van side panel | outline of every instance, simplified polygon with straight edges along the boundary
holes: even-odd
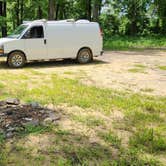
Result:
[[[100,31],[99,24],[97,23],[90,23],[88,24],[77,24],[76,26],[77,36],[79,36],[78,40],[79,42],[78,48],[82,48],[83,46],[88,47],[92,50],[93,55],[96,56],[100,55],[100,53],[102,50],[102,45],[103,45],[102,41],[102,37],[100,33]]]
[[[46,26],[47,45],[48,58],[51,59],[62,58],[66,58],[73,57],[74,53],[75,55],[76,41],[74,37],[73,39],[73,32],[74,28],[73,25],[69,24],[48,24],[50,25]]]
[[[80,49],[84,47],[89,47],[92,51],[94,56],[95,55],[99,55],[102,50],[102,37],[100,36],[100,32],[99,25],[96,23],[82,24],[72,23],[50,24],[52,23],[48,24],[47,24],[46,28],[47,44],[48,58],[50,59],[63,58],[76,58],[77,54]]]
[[[13,40],[4,44],[4,48],[5,54],[9,54],[11,52],[15,50],[19,50],[23,52],[25,52],[25,44],[22,40],[18,39],[14,40]]]

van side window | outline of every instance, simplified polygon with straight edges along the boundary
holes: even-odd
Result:
[[[36,26],[34,27],[33,27],[29,30],[28,31],[24,36],[24,38],[33,38],[31,39],[40,38],[44,38],[44,34],[43,27],[41,26]]]

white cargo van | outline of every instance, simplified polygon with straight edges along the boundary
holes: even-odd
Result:
[[[39,60],[45,60],[64,59],[68,58],[75,59],[80,63],[87,63],[93,60],[93,57],[97,56],[102,55],[102,50],[103,42],[102,33],[100,29],[99,24],[94,22],[90,22],[87,20],[79,20],[77,21],[71,20],[55,21],[38,20],[30,22],[25,22],[21,25],[9,36],[5,38],[0,39],[0,56],[7,56],[7,62],[10,67],[14,67],[16,68],[24,66],[26,62],[30,61]]]

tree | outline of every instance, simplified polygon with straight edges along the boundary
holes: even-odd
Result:
[[[99,19],[100,12],[101,10],[102,0],[94,0],[93,5],[93,21],[97,21],[98,23]]]
[[[7,2],[6,1],[2,1],[0,4],[0,12],[3,19],[2,21],[2,25],[1,27],[2,37],[8,36],[7,35],[7,25],[6,21],[7,11]]]
[[[20,5],[20,21],[22,24],[23,20],[24,8],[24,0],[21,0]]]
[[[91,8],[92,10],[91,5],[91,0],[86,0],[86,10],[85,8],[86,12],[86,19],[90,20],[91,22]]]
[[[166,0],[155,0],[155,6],[157,10],[157,14],[160,22],[161,24],[161,33],[166,34]]]
[[[54,20],[55,18],[55,0],[49,0],[48,11],[48,19],[50,20]]]
[[[20,24],[20,0],[17,0],[15,5],[16,19],[16,25],[19,26]]]
[[[72,18],[76,19],[86,19],[95,21],[100,22],[108,36],[116,34],[121,35],[138,35],[154,33],[159,34],[160,33],[166,34],[166,0],[0,0],[0,30],[2,35],[6,36],[8,29],[9,33],[23,22],[23,20],[32,20],[46,18],[44,19],[55,20]]]
[[[145,18],[146,20],[147,4],[149,0],[118,0],[118,1],[122,6],[122,8],[121,13],[125,14],[125,15],[128,19],[129,21],[127,25],[127,31],[126,33],[133,36],[137,34],[142,31],[141,26],[142,28],[142,23],[143,25]]]
[[[0,16],[2,16],[2,9],[3,3],[4,2],[0,1]]]

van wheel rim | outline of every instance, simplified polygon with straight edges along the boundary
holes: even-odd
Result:
[[[90,55],[89,54],[88,52],[82,52],[80,56],[80,60],[83,62],[88,62],[89,60]]]
[[[12,64],[17,67],[21,65],[23,61],[22,56],[18,55],[14,55],[12,58]]]

